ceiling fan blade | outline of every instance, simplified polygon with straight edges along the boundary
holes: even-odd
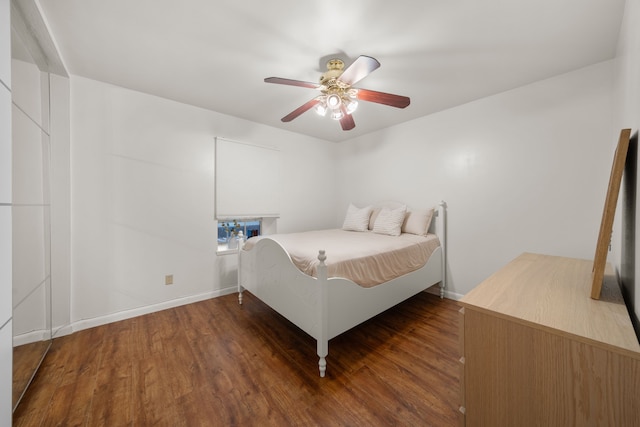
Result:
[[[410,98],[403,96],[380,92],[364,89],[358,89],[357,98],[360,100],[382,104],[399,108],[403,108],[407,107],[410,103]]]
[[[291,121],[310,109],[316,106],[319,102],[317,98],[314,98],[296,109],[280,120],[283,122],[287,122]]]
[[[344,115],[343,116],[340,120],[340,121],[341,126],[344,131],[352,130],[351,129],[355,128],[355,122],[352,115],[351,114],[347,114],[346,109],[343,104],[341,109]]]
[[[380,63],[374,58],[367,56],[361,55],[347,68],[344,71],[339,78],[340,81],[348,85],[353,85],[364,78],[373,71],[380,67]]]
[[[276,77],[271,77],[263,79],[267,83],[283,84],[287,85],[303,87],[315,89],[319,88],[320,86],[319,84],[308,82],[296,80],[282,78]]]

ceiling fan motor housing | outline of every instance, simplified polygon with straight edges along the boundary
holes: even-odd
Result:
[[[344,62],[339,59],[332,59],[327,62],[327,71],[320,76],[320,84],[327,86],[332,84],[332,80],[335,82],[342,74],[344,70]]]

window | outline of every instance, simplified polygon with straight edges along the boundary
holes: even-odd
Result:
[[[215,167],[215,214],[219,221],[237,218],[256,218],[279,217],[280,171],[280,151],[275,148],[231,141],[216,136]]]
[[[241,230],[243,239],[258,235],[275,233],[275,222],[279,215],[280,171],[280,152],[277,148],[233,141],[224,138],[216,137],[215,142],[215,216],[217,220],[217,235],[218,253],[232,253],[237,251],[237,240],[233,239]]]
[[[237,237],[241,231],[243,240],[257,235],[275,233],[275,222],[279,215],[280,169],[280,151],[276,148],[228,140],[224,138],[215,137],[215,216],[217,220],[217,253],[235,253],[238,248]]]
[[[222,220],[218,221],[217,232],[217,252],[228,252],[237,251],[240,243],[248,238],[261,235],[262,223],[262,219],[244,219],[240,220],[236,219],[231,219],[227,220]]]

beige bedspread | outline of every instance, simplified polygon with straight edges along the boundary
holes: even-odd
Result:
[[[436,235],[421,236],[405,233],[398,236],[391,236],[367,232],[344,231],[340,228],[287,234],[279,234],[250,238],[244,245],[243,250],[251,250],[260,239],[269,238],[276,241],[287,250],[294,264],[305,274],[317,277],[318,251],[324,248],[327,258],[326,262],[328,277],[339,277],[346,278],[364,287],[371,287],[416,270],[424,266],[433,252],[441,243]]]

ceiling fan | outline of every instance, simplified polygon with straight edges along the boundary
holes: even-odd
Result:
[[[303,113],[314,107],[319,114],[325,116],[328,112],[331,118],[340,121],[342,129],[346,131],[354,128],[355,124],[352,114],[356,109],[359,100],[377,103],[404,109],[410,104],[410,98],[403,96],[351,87],[381,66],[375,58],[361,55],[348,67],[344,70],[344,62],[339,59],[332,59],[327,62],[327,71],[320,76],[319,84],[296,80],[274,77],[265,78],[264,82],[297,86],[321,90],[321,94],[296,109],[281,119],[284,123],[291,121]]]

